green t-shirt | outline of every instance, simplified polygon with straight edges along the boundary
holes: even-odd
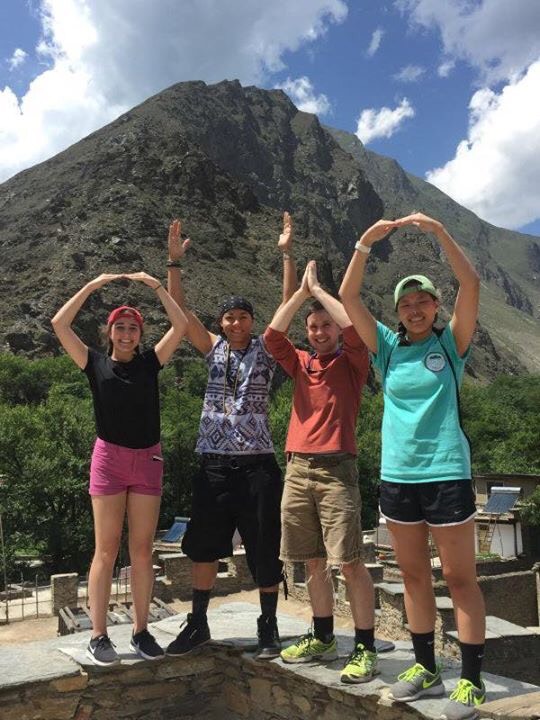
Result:
[[[382,425],[382,449],[381,476],[383,480],[394,482],[429,482],[466,479],[471,479],[470,448],[459,422],[456,383],[446,355],[450,358],[457,380],[461,384],[464,368],[470,349],[460,358],[449,324],[439,337],[433,333],[427,339],[400,347],[397,334],[381,323],[377,323],[377,352],[373,357],[374,364],[381,371],[384,396],[384,409]]]

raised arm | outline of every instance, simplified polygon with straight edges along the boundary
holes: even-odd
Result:
[[[281,251],[283,259],[283,278],[282,305],[287,302],[298,288],[298,284],[296,263],[293,254],[293,243],[294,229],[291,215],[286,211],[283,216],[283,231],[280,235],[277,248]]]
[[[466,351],[470,344],[475,330],[478,316],[480,284],[479,275],[470,260],[440,222],[420,213],[416,213],[397,220],[399,226],[412,224],[424,232],[432,232],[443,250],[447,258],[454,275],[458,281],[459,287],[450,324],[459,356],[463,355]]]
[[[355,329],[370,351],[377,353],[377,338],[376,321],[363,302],[360,295],[367,258],[373,244],[387,236],[397,225],[395,221],[379,220],[364,232],[355,246],[355,250],[344,277],[339,293],[346,312]]]
[[[310,261],[306,267],[308,285],[312,296],[322,304],[325,309],[339,326],[342,329],[351,325],[351,321],[346,312],[341,302],[340,302],[323,289],[319,283],[315,261]]]
[[[157,357],[161,365],[166,364],[177,347],[186,332],[188,323],[186,316],[179,306],[164,288],[160,281],[144,272],[128,274],[125,277],[130,280],[142,282],[155,291],[163,305],[171,323],[171,327],[157,343],[154,349]]]
[[[279,306],[269,326],[271,328],[277,331],[286,333],[296,313],[305,301],[311,294],[308,286],[307,275],[307,267],[300,286],[287,301]]]
[[[188,321],[187,330],[187,336],[190,341],[199,351],[205,355],[209,352],[217,340],[217,335],[209,332],[193,312],[187,309],[181,275],[181,262],[191,242],[189,238],[181,233],[181,223],[180,219],[174,219],[169,228],[168,241],[168,292],[184,313]]]
[[[111,281],[126,277],[121,274],[102,274],[89,282],[62,306],[52,319],[52,324],[54,331],[63,347],[79,368],[84,369],[88,361],[88,346],[84,344],[74,331],[71,326],[76,316],[84,303],[91,293]]]

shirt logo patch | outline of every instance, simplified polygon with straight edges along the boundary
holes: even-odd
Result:
[[[431,352],[425,357],[424,362],[426,368],[432,371],[437,373],[441,371],[445,368],[446,364],[446,360],[443,354],[436,352]]]

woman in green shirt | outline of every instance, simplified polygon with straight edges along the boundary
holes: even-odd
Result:
[[[405,603],[415,654],[415,665],[400,675],[390,689],[391,697],[401,701],[411,701],[423,696],[443,695],[444,688],[434,653],[435,600],[431,579],[429,533],[433,536],[453,602],[462,655],[462,675],[442,715],[449,720],[462,720],[476,716],[476,707],[485,701],[485,689],[480,677],[485,635],[485,607],[476,577],[474,525],[475,505],[472,485],[469,446],[460,424],[458,390],[477,320],[480,281],[472,264],[441,223],[419,212],[394,221],[379,220],[361,236],[342,284],[340,294],[345,308],[355,328],[368,347],[381,374],[385,405],[382,425],[381,512],[386,518],[405,585]],[[446,256],[459,285],[451,320],[442,332],[434,328],[440,303],[439,294],[432,282],[423,275],[408,276],[398,283],[394,292],[394,302],[399,321],[397,333],[376,321],[359,296],[367,259],[372,245],[406,224],[433,233]]]

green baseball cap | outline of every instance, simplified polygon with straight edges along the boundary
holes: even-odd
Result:
[[[420,275],[411,275],[401,280],[396,286],[394,292],[394,304],[396,309],[401,298],[410,293],[413,292],[423,291],[428,293],[438,300],[440,299],[440,294],[431,281],[426,276]]]

